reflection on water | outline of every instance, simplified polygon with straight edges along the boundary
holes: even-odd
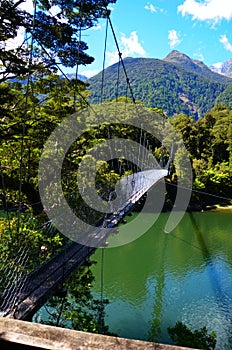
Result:
[[[206,326],[209,331],[215,330],[217,334],[217,349],[224,350],[232,349],[232,250],[231,227],[232,211],[218,212],[186,213],[183,219],[176,229],[171,234],[164,234],[164,229],[168,214],[162,214],[153,227],[144,235],[132,243],[116,248],[106,249],[104,262],[104,297],[108,298],[110,302],[106,309],[106,319],[111,331],[125,337],[164,342],[171,342],[167,332],[167,327],[175,325],[176,321],[180,320],[193,329]],[[101,253],[99,249],[92,258],[99,262],[92,269],[96,277],[94,290],[98,295],[100,291],[101,269]],[[111,239],[121,240],[119,236]],[[125,225],[122,234],[126,234]],[[153,214],[142,214],[148,217]]]

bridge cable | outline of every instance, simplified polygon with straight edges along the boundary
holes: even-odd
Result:
[[[1,177],[3,193],[3,197],[2,199],[3,203],[4,211],[6,211],[8,226],[9,231],[11,231],[10,217],[9,214],[7,199],[6,194],[6,189],[4,177],[3,171],[1,169]]]
[[[196,244],[190,242],[186,240],[185,239],[178,236],[172,232],[168,235],[180,241],[197,250],[201,252],[203,256],[205,253],[205,252],[204,248],[201,247],[196,245]],[[219,260],[220,260],[224,262],[226,264],[232,266],[232,262],[231,262],[225,258],[221,256],[220,255]],[[162,231],[164,230],[160,227],[160,228]],[[193,227],[193,222],[192,225]]]
[[[110,18],[110,12],[108,9],[107,14],[108,19],[109,17],[109,23],[111,28],[115,43],[117,48],[120,61],[121,61],[124,72],[126,78],[127,84],[127,88],[129,88],[130,92],[132,97],[133,103],[136,103],[133,92],[128,75],[126,69],[124,62],[122,58],[122,54],[120,51],[119,45],[117,40],[116,36],[111,19]],[[133,174],[134,172],[134,171],[138,171],[138,167],[135,167],[133,163],[133,169],[134,167]],[[132,181],[132,187],[134,183],[134,177]],[[141,134],[142,132],[142,124],[141,126]],[[140,140],[141,142],[141,138],[140,136]],[[140,149],[139,152],[140,154]]]
[[[76,112],[76,88],[78,88],[77,82],[78,78],[79,65],[80,57],[80,50],[82,35],[82,18],[83,4],[83,0],[82,0],[80,6],[80,23],[79,27],[78,42],[77,62],[77,63],[75,75],[74,95],[74,112]]]
[[[114,30],[112,22],[110,18],[110,12],[108,9],[107,14],[107,16],[109,20],[109,22],[113,36],[115,42],[119,57],[119,62],[121,62],[126,79],[127,86],[126,89],[126,100],[127,102],[128,88],[130,91],[133,103],[135,104],[136,102],[130,82],[126,69],[125,64],[122,58],[122,54],[120,50],[116,35]],[[132,188],[134,187],[135,181],[134,177],[134,173],[136,169],[134,162],[132,165],[133,178],[132,176]],[[119,67],[118,69],[118,79],[119,77]]]
[[[105,40],[104,44],[103,63],[102,73],[101,88],[101,92],[100,101],[102,104],[103,100],[104,93],[105,75],[106,55],[107,46],[108,34],[109,20],[109,16],[106,16],[106,23]],[[111,126],[110,124],[106,126],[107,130],[107,134],[108,140],[112,140],[113,143],[113,140],[111,130]],[[110,187],[107,194],[107,189],[105,193],[109,202],[111,202],[112,194]],[[112,147],[109,148],[110,153],[111,161],[110,159],[111,167],[113,167],[113,160]],[[117,165],[119,171],[119,163],[117,158]],[[116,91],[116,102],[118,96]],[[119,65],[118,67],[118,75],[119,73]],[[108,13],[108,11],[106,8],[106,12]],[[105,216],[106,219],[107,215],[107,213]],[[119,63],[120,65],[120,61],[119,59]],[[99,125],[100,127],[100,122]]]
[[[31,76],[30,69],[32,65],[33,55],[34,38],[35,26],[35,22],[37,6],[37,0],[34,0],[33,3],[33,24],[31,40],[31,45],[29,57],[29,64],[28,62],[29,69],[29,73],[27,79],[26,91],[25,112],[24,110],[23,125],[21,142],[20,153],[20,169],[19,190],[19,197],[18,195],[19,200],[18,221],[18,226],[17,230],[19,234],[20,218],[21,207],[22,197],[22,193],[23,173],[23,159],[25,146],[26,126],[26,122],[28,109],[29,101],[29,88],[31,81]]]
[[[104,252],[105,248],[102,247],[101,250],[101,268],[100,285],[100,305],[99,322],[99,331],[101,335],[103,331],[103,312],[104,308],[103,303],[104,285]]]
[[[70,81],[69,77],[65,73],[62,69],[57,62],[54,62],[54,64],[59,71],[60,71],[67,81]],[[77,89],[77,93],[82,99],[84,103],[85,101],[86,106],[90,107],[90,105],[88,101],[84,95],[78,90]],[[42,43],[38,41],[38,42],[40,46],[44,52],[45,53],[46,53],[49,58],[53,60],[53,58],[51,54],[46,50]]]
[[[119,93],[119,89],[120,73],[120,66],[121,60],[120,62],[120,58],[119,56],[117,71],[117,75],[116,90],[116,102],[118,102]]]
[[[37,0],[33,0],[33,12],[32,27],[32,31],[30,49],[28,67],[29,67],[29,71],[27,79],[25,107],[23,119],[22,133],[20,150],[20,154],[19,181],[19,188],[18,201],[19,203],[17,219],[17,229],[16,240],[18,244],[20,244],[19,239],[21,221],[22,199],[22,195],[23,173],[23,160],[25,148],[26,125],[26,123],[29,101],[29,88],[31,81],[31,74],[30,70],[32,65],[33,55],[34,38],[35,26],[36,15],[37,5]],[[16,297],[17,295],[17,291],[19,286],[19,281],[20,275],[19,277],[20,272],[19,271],[19,262],[17,262],[16,267],[17,265],[16,280]],[[16,312],[17,306],[17,296],[13,302],[13,307]],[[14,315],[15,317],[15,312]]]
[[[108,33],[109,18],[107,17],[106,25],[105,38],[104,47],[103,60],[102,77],[101,82],[101,86],[100,103],[104,102],[103,101],[104,86],[105,72],[106,56],[107,45]]]
[[[119,55],[117,67],[117,73],[116,90],[116,103],[118,102],[119,94],[119,89],[120,73],[120,63],[121,63],[120,59],[120,55]],[[122,159],[119,159],[119,156],[117,159],[117,165],[118,171],[120,176],[122,176]]]
[[[80,51],[81,47],[82,31],[82,25],[83,5],[83,0],[81,0],[80,6],[79,9],[79,21],[80,19],[78,34],[78,43],[77,62],[75,75],[74,96],[74,111],[76,114],[77,108],[77,98],[76,89],[79,90],[77,82],[78,78],[79,67],[80,61]],[[62,279],[60,285],[60,289],[64,288],[65,276],[65,271],[67,267],[67,245],[65,244],[64,254],[64,258],[65,262],[63,265],[62,274]],[[69,163],[68,163],[69,168],[70,176],[68,175],[67,181],[71,179],[73,167],[72,161],[73,153],[73,146],[71,146],[69,154],[70,154]],[[62,312],[64,306],[65,296],[63,296],[61,302],[60,310],[58,315],[57,318],[56,326],[60,325],[59,324]],[[68,199],[72,201],[72,198],[70,194],[70,188],[68,183],[67,182],[68,190]]]
[[[208,192],[203,191],[190,188],[178,185],[179,184],[169,183],[167,184],[174,187],[176,187],[186,190],[197,193],[204,195],[213,197],[224,200],[228,201],[232,201],[232,198],[222,196],[213,194]]]
[[[128,86],[129,87],[133,102],[136,103],[133,92],[128,75],[126,69],[124,62],[122,58],[122,53],[120,51],[119,45],[117,39],[113,26],[112,22],[110,18],[110,10],[107,10],[107,18],[108,16],[110,26],[112,31],[113,36],[118,52],[119,57],[122,64],[122,65],[126,79]]]

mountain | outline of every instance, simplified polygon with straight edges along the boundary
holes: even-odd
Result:
[[[141,58],[125,58],[124,62],[131,85],[135,99],[142,101],[145,106],[149,107],[162,109],[168,116],[172,116],[177,113],[184,113],[192,116],[197,119],[202,116],[214,106],[215,100],[226,88],[228,84],[232,83],[232,79],[223,75],[215,73],[211,70],[202,62],[195,60],[180,52],[174,50],[163,59]],[[119,96],[126,96],[127,92],[130,97],[126,82],[125,76],[121,67],[118,75],[118,63],[106,68],[104,75],[104,79],[103,100],[112,100]],[[89,88],[92,93],[90,100],[91,103],[97,103],[101,100],[102,72],[88,80]]]
[[[232,78],[232,58],[231,58],[226,61],[222,63],[217,63],[209,67],[212,71],[223,75]]]
[[[173,50],[164,58],[164,62],[165,61],[178,65],[184,69],[191,72],[198,74],[209,79],[213,81],[224,82],[227,80],[225,79],[220,76],[213,74],[216,72],[214,72],[201,61],[194,59],[192,59],[183,53],[180,52],[176,50]]]
[[[68,78],[69,80],[74,79],[76,79],[76,73],[69,73],[65,74],[62,74],[59,76],[63,79],[67,79]],[[27,84],[27,79],[23,80],[21,80],[18,78],[14,78],[10,79],[11,84],[12,83],[19,82],[23,85]],[[88,78],[86,76],[78,74],[77,78],[82,81],[87,81]]]
[[[65,75],[61,75],[62,77],[66,77],[71,80],[72,79],[76,79],[76,73],[68,73],[64,76]],[[78,74],[77,78],[82,81],[86,81],[88,78],[86,76],[79,74]]]

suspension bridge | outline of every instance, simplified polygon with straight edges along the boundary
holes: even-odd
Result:
[[[0,298],[0,316],[15,318],[23,320],[31,320],[33,316],[36,312],[59,287],[62,282],[76,269],[87,261],[90,256],[94,253],[97,247],[106,246],[106,240],[108,236],[112,231],[107,229],[107,234],[102,234],[102,228],[109,228],[113,230],[123,219],[126,215],[132,211],[135,206],[143,197],[150,188],[168,174],[168,169],[153,169],[136,173],[123,178],[121,182],[122,188],[126,188],[130,195],[124,205],[115,212],[105,216],[100,226],[93,229],[90,236],[94,243],[95,247],[79,244],[75,242],[70,242],[57,253],[29,274],[25,276],[15,284],[6,289]]]
[[[132,174],[122,177],[117,187],[117,191],[122,194],[123,201],[119,203],[118,207],[111,212],[103,216],[99,223],[94,227],[87,234],[88,239],[84,245],[73,241],[67,244],[61,249],[33,271],[23,276],[18,274],[17,264],[26,264],[27,255],[24,250],[18,252],[19,256],[15,258],[15,262],[16,266],[10,267],[7,271],[9,279],[0,298],[0,316],[22,320],[31,320],[33,316],[37,311],[59,288],[72,272],[85,263],[98,247],[103,247],[107,245],[106,241],[109,235],[114,232],[114,228],[133,210],[136,205],[146,197],[146,193],[156,184],[168,174],[168,170],[170,163],[170,159],[165,168],[148,162],[150,148],[145,133],[143,135],[141,126],[139,145],[145,148],[147,152],[139,152],[140,159],[136,160],[142,164],[146,164],[145,169],[141,171],[136,167],[131,167]],[[135,99],[133,93],[119,47],[108,12],[107,20],[110,24],[118,51],[119,59],[126,77],[126,82],[128,89],[131,93],[132,100],[135,104]],[[18,213],[19,217],[22,210],[22,203],[15,209]],[[104,84],[104,71],[105,67],[103,67],[103,75],[102,84]],[[76,105],[76,96],[74,102]],[[104,62],[105,60],[105,52],[104,53]],[[7,209],[7,204],[4,208]]]

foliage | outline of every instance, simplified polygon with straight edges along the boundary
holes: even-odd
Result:
[[[1,254],[0,267],[1,273],[0,294],[4,289],[6,284],[10,279],[12,284],[16,282],[17,278],[26,274],[34,270],[37,266],[41,264],[59,249],[63,243],[64,239],[56,232],[52,235],[49,234],[44,224],[44,216],[33,216],[31,211],[27,210],[25,213],[21,213],[19,217],[16,212],[11,212],[5,215],[0,211],[0,238],[1,236],[0,245]]]
[[[35,216],[34,203],[40,201],[38,189],[38,165],[44,144],[51,133],[67,116],[86,107],[86,102],[91,92],[86,90],[86,84],[75,80],[68,81],[55,74],[48,74],[56,69],[57,63],[70,67],[80,64],[87,64],[93,61],[93,57],[88,56],[86,43],[78,41],[78,35],[80,27],[84,30],[96,24],[98,18],[105,16],[105,7],[116,0],[89,0],[84,2],[77,0],[38,0],[35,18],[19,8],[23,1],[3,0],[0,5],[0,70],[1,74],[0,83],[0,134],[1,180],[0,187],[7,200],[15,206],[20,200],[33,209],[33,213],[2,215],[0,222],[1,239],[0,244],[2,260],[0,264],[3,280],[1,288],[5,287],[6,279],[4,260],[10,268],[16,263],[16,256],[23,246],[28,252],[27,268],[23,263],[19,268],[19,274],[27,273],[50,256],[65,242],[58,233],[51,237],[44,226],[40,227],[47,218],[41,214]],[[194,185],[196,189],[203,189],[214,194],[232,196],[232,177],[230,165],[232,161],[232,131],[231,126],[232,112],[223,105],[218,105],[211,109],[218,94],[224,90],[229,80],[200,75],[166,61],[146,59],[129,59],[125,61],[136,98],[141,100],[147,106],[152,108],[146,108],[146,130],[151,130],[155,127],[159,140],[165,137],[167,122],[171,122],[182,137],[192,162],[195,179]],[[105,98],[114,102],[108,104],[109,110],[124,118],[125,124],[104,124],[100,128],[96,126],[96,116],[86,120],[86,131],[74,142],[63,163],[62,176],[63,191],[71,207],[79,212],[83,219],[95,221],[101,218],[97,212],[92,213],[84,204],[78,186],[91,185],[89,180],[91,157],[88,152],[108,138],[121,137],[141,142],[141,130],[127,124],[131,116],[126,113],[124,102],[131,103],[130,97],[126,97],[126,85],[120,75],[119,91],[115,89],[118,73],[117,64],[105,70]],[[82,269],[65,284],[68,294],[63,298],[61,311],[53,313],[50,322],[60,325],[67,321],[71,322],[73,328],[97,332],[107,332],[103,319],[102,304],[91,295],[90,288],[93,278],[89,270]],[[132,172],[133,164],[124,160],[122,155],[118,163],[115,159],[97,162],[96,188],[101,197],[108,201],[107,194],[113,190],[121,175]],[[11,50],[7,48],[7,40],[15,38],[19,27],[23,27],[34,42],[34,52],[30,63],[29,43]],[[146,133],[153,154],[161,157],[161,144],[152,134]],[[92,92],[92,101],[99,102],[96,90],[101,91],[101,76],[90,80]],[[178,165],[172,169],[174,178],[183,172],[182,149],[177,152]],[[154,111],[162,116],[162,123],[156,124],[152,117]],[[86,170],[82,178],[78,177],[78,167],[82,163]],[[50,303],[54,308],[60,300],[54,297]],[[187,115],[202,116],[197,122]],[[28,72],[33,72],[33,77],[24,78]],[[176,114],[171,121],[166,115]],[[12,79],[21,76],[21,83]],[[204,328],[200,333],[206,337]],[[56,5],[56,14],[51,14]],[[120,96],[114,101],[117,92]],[[20,186],[22,192],[21,199],[19,192]],[[172,135],[168,135],[170,144]],[[12,82],[7,82],[11,78]]]
[[[85,91],[85,84],[81,82],[67,81],[56,75],[51,75],[35,82],[30,88],[27,98],[25,100],[25,86],[20,84],[15,83],[11,86],[9,83],[1,84],[0,89],[4,92],[1,96],[1,104],[2,118],[0,124],[1,137],[0,142],[1,171],[4,176],[5,184],[6,188],[14,191],[14,198],[7,198],[16,202],[15,194],[19,188],[20,171],[22,171],[22,191],[25,199],[31,204],[40,201],[38,190],[38,167],[39,161],[44,144],[47,139],[56,126],[66,117],[74,112],[74,102],[77,111],[85,106],[82,98],[74,100],[74,96],[80,93],[87,98]],[[23,144],[22,141],[22,133],[23,134]],[[21,169],[20,164],[22,164],[22,170]],[[9,191],[6,192],[10,195]]]
[[[216,336],[215,332],[211,332],[209,335],[206,327],[202,327],[201,329],[193,331],[184,324],[182,322],[178,321],[174,327],[168,327],[168,332],[170,336],[174,342],[175,345],[183,346],[193,348],[208,350],[212,350],[215,348],[216,344]]]
[[[226,87],[232,80],[212,72],[205,66],[205,68],[194,72],[184,65],[163,60],[144,58],[125,58],[124,61],[131,84],[135,98],[143,103],[145,107],[158,108],[164,111],[166,115],[171,116],[182,113],[192,116],[196,119],[202,116],[214,106],[215,100],[220,93],[224,91]],[[127,93],[126,80],[121,68],[118,81],[118,64],[114,64],[105,70],[104,89],[104,100],[112,100],[117,96],[126,96]],[[91,103],[98,103],[101,99],[100,95],[102,78],[100,73],[89,80],[91,93]],[[128,91],[128,98],[130,96]]]
[[[53,296],[46,305],[46,308],[49,314],[48,320],[42,319],[42,323],[63,327],[67,327],[81,331],[105,334],[110,334],[107,327],[104,322],[104,309],[108,302],[107,300],[103,299],[102,301],[94,297],[91,291],[92,284],[94,279],[91,269],[84,266],[81,266],[78,271],[73,274],[69,278],[60,289],[64,294],[61,297],[57,296]]]
[[[204,117],[196,121],[183,114],[174,116],[170,121],[182,138],[192,163],[194,179],[194,189],[200,190],[222,197],[232,198],[232,170],[231,166],[232,156],[232,111],[226,108],[221,104],[216,106],[210,111],[206,113]],[[211,204],[220,202],[220,198],[200,195],[193,192],[193,199],[208,202]],[[178,176],[178,167],[176,169],[177,174]]]
[[[57,125],[66,117],[86,106],[85,100],[88,96],[84,84],[75,80],[67,81],[58,76],[47,73],[57,70],[57,65],[61,64],[67,67],[91,63],[94,59],[85,52],[88,48],[85,42],[79,40],[81,30],[85,30],[96,24],[99,18],[104,17],[107,5],[116,0],[91,0],[83,1],[75,0],[57,1],[37,0],[34,4],[34,16],[19,8],[23,1],[3,0],[0,5],[0,71],[1,75],[0,82],[0,110],[1,114],[0,127],[1,134],[0,145],[2,198],[6,199],[9,206],[13,205],[17,209],[18,200],[25,202],[33,207],[35,202],[40,201],[38,190],[38,164],[45,141]],[[0,290],[0,294],[4,289],[7,283],[14,283],[24,275],[34,269],[45,260],[49,258],[66,241],[56,232],[51,237],[48,233],[47,227],[43,224],[46,219],[44,215],[33,216],[32,212],[21,213],[16,211],[16,213],[3,213],[0,222],[1,241],[0,239],[1,257],[0,268],[2,272]],[[106,302],[101,303],[93,298],[90,292],[90,287],[93,277],[90,271],[83,268],[66,283],[69,293],[63,304],[63,313],[58,316],[72,321],[72,327],[85,331],[100,332],[107,332],[107,328],[104,324],[104,312],[103,307]],[[94,146],[96,131],[93,138],[89,132],[85,140],[81,139],[76,142],[77,149],[72,154],[73,158],[68,154],[64,167],[64,176],[71,178],[68,185],[64,184],[65,193],[69,194],[68,186],[72,185],[75,191],[75,169],[92,141]],[[99,165],[97,183],[109,182],[111,188],[118,178],[113,170],[108,173],[108,163]],[[24,44],[13,49],[9,49],[7,40],[16,38],[18,28],[23,28],[26,32],[27,39]],[[21,76],[22,80],[22,84],[12,78]],[[22,76],[34,72],[27,80]],[[9,79],[13,80],[13,84],[3,83]],[[33,53],[29,53],[32,43],[34,47]],[[19,187],[24,195],[20,196]],[[12,275],[9,279],[9,270]]]
[[[78,0],[68,0],[64,1],[56,0],[38,0],[34,1],[34,14],[30,14],[26,11],[22,10],[21,6],[24,0],[12,1],[14,0],[3,0],[0,4],[0,69],[1,75],[0,82],[20,76],[33,71],[38,70],[43,72],[45,67],[49,71],[57,70],[57,65],[61,64],[67,67],[72,67],[82,64],[89,64],[93,62],[94,58],[85,53],[89,46],[83,41],[79,40],[80,36],[79,34],[80,30],[85,30],[97,24],[98,19],[104,17],[108,4],[117,2],[114,0],[90,0],[86,1]],[[26,32],[27,40],[14,48],[10,48],[8,40],[16,38],[19,27]],[[34,47],[34,51],[32,56],[30,52],[32,44]]]
[[[232,109],[232,98],[231,100],[232,92],[232,84],[229,84],[223,92],[219,94],[219,95],[216,99],[216,103],[219,104],[224,104],[226,108]]]
[[[25,0],[12,1],[14,0],[2,0],[0,3],[0,63],[0,82],[7,80],[11,75],[16,76],[25,74],[27,70],[24,59],[27,54],[25,48],[21,45],[15,48],[7,47],[8,40],[11,40],[15,38],[20,27],[28,28],[31,20],[30,15],[21,9],[20,10],[20,6]]]

